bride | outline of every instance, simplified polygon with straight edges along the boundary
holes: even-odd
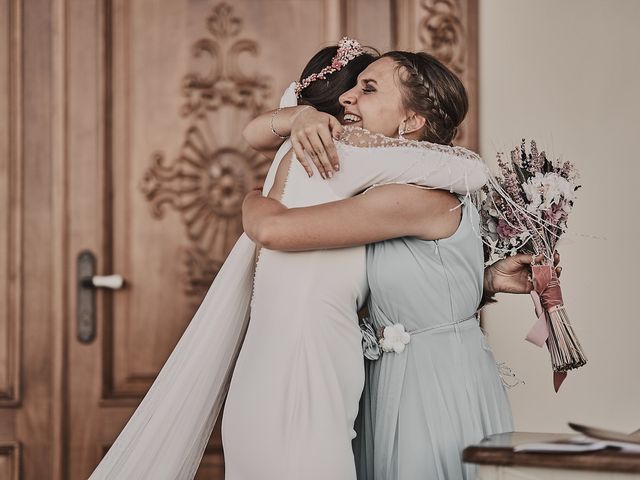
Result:
[[[90,479],[193,479],[233,373],[223,423],[227,480],[306,478],[356,479],[350,442],[364,380],[360,335],[356,312],[367,296],[364,247],[291,253],[262,250],[257,266],[251,300],[254,244],[244,234],[238,241],[212,285],[195,316],[141,404]],[[479,188],[486,180],[486,168],[477,155],[462,148],[427,145],[417,148],[402,141],[356,129],[346,132],[336,146],[341,170],[326,182],[317,175],[310,179],[285,142],[278,152],[264,188],[269,189],[277,169],[275,189],[287,207],[301,207],[347,198],[379,183],[408,183],[448,189],[464,194]],[[343,40],[335,55],[315,77],[324,80],[316,85],[324,87],[351,74],[351,87],[357,74],[344,67],[366,53],[354,40]],[[385,114],[403,117],[407,129],[417,118],[403,107],[398,90],[388,91]],[[281,120],[304,114],[304,106],[281,112]],[[251,303],[251,321],[243,342]]]

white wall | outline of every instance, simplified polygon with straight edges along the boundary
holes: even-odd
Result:
[[[589,359],[588,365],[568,377],[559,394],[553,392],[547,352],[522,340],[534,319],[531,300],[525,296],[499,296],[499,304],[487,308],[485,318],[496,359],[506,361],[526,383],[510,391],[517,431],[566,431],[569,420],[629,431],[640,427],[640,268],[639,228],[640,157],[640,0],[480,0],[480,71],[481,152],[486,159],[493,159],[497,148],[507,151],[523,137],[535,138],[550,154],[572,160],[579,167],[583,187],[570,221],[568,241],[561,246],[563,291],[568,311]],[[594,235],[602,238],[592,239],[579,235]]]

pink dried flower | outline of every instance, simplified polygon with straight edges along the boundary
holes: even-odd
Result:
[[[553,204],[549,209],[545,211],[543,216],[546,221],[554,225],[559,225],[562,220],[566,219],[567,213],[561,204]]]
[[[338,49],[336,54],[333,58],[330,65],[326,66],[322,70],[307,77],[300,82],[296,82],[295,91],[296,97],[300,97],[301,91],[315,81],[319,79],[326,79],[326,76],[340,70],[351,60],[365,53],[365,51],[357,40],[347,37],[343,37],[338,43]]]
[[[498,234],[502,239],[507,240],[518,236],[522,231],[522,230],[511,225],[504,219],[500,218],[497,224],[496,230]]]

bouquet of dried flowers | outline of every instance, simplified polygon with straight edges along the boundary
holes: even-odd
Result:
[[[527,336],[527,340],[539,346],[546,343],[550,353],[554,375],[554,387],[557,392],[568,371],[585,365],[587,359],[566,313],[558,278],[553,265],[553,257],[557,241],[566,230],[568,216],[574,204],[575,192],[581,187],[577,184],[578,174],[572,162],[548,161],[544,151],[538,151],[535,141],[530,142],[530,153],[526,149],[526,143],[524,139],[519,147],[511,151],[511,160],[506,162],[502,154],[498,154],[499,177],[492,179],[482,192],[481,201],[482,233],[483,239],[490,249],[492,258],[497,259],[518,253],[525,253],[545,258],[539,264],[532,264],[533,299],[538,320]]]

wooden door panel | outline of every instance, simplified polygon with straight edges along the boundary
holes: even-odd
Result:
[[[109,259],[104,253],[108,234],[104,227],[108,212],[107,192],[105,181],[110,176],[105,164],[106,147],[105,128],[106,83],[104,78],[105,62],[105,9],[99,0],[69,1],[66,7],[65,43],[66,47],[65,73],[67,94],[66,103],[66,125],[65,136],[67,163],[67,214],[68,222],[66,266],[69,287],[67,294],[68,315],[66,328],[68,397],[64,428],[67,433],[64,463],[68,479],[88,478],[89,468],[102,455],[103,433],[107,423],[120,412],[109,412],[103,416],[99,406],[103,384],[100,361],[104,336],[102,322],[98,323],[96,339],[90,343],[80,343],[78,339],[77,314],[77,254],[86,249],[96,254],[97,274],[111,273]],[[96,308],[99,320],[109,315],[111,292],[101,292],[97,296]]]
[[[22,282],[21,261],[21,223],[22,207],[21,202],[22,166],[18,141],[20,137],[20,115],[19,92],[20,80],[17,11],[18,3],[7,0],[0,0],[0,176],[0,407],[16,406],[20,399],[20,338],[21,316],[19,300]]]
[[[23,83],[24,70],[34,74],[34,60],[42,60],[37,55],[23,63],[22,48],[23,32],[34,25],[24,17],[20,0],[0,0],[0,479],[19,480],[21,473],[35,478],[48,472],[48,458],[40,456],[47,447],[50,423],[42,407],[47,407],[50,384],[46,378],[51,376],[46,364],[51,361],[45,346],[49,332],[46,326],[39,332],[40,322],[37,316],[32,316],[26,326],[25,315],[41,314],[47,307],[47,295],[43,294],[39,300],[42,306],[34,305],[35,293],[27,294],[24,287],[27,283],[34,289],[47,287],[40,275],[47,271],[47,263],[42,261],[43,254],[34,252],[33,260],[23,261],[24,252],[31,252],[37,243],[29,237],[37,238],[47,227],[38,226],[37,222],[47,213],[40,201],[43,195],[50,193],[46,178],[47,164],[40,169],[44,174],[27,178],[25,171],[36,172],[32,169],[42,157],[34,155],[34,148],[26,147],[31,157],[25,166],[22,123],[25,112],[22,91],[25,87],[29,92],[40,80],[30,75],[27,84]],[[44,107],[40,118],[33,114],[35,104],[28,104],[27,109],[36,128],[44,127],[43,117],[48,113]],[[32,187],[42,189],[25,202],[23,195],[23,189]],[[46,94],[46,87],[33,97],[36,102]],[[46,154],[47,144],[37,143],[42,155]],[[29,444],[29,450],[21,451],[22,444]],[[28,464],[25,460],[33,462],[40,459],[40,464]],[[25,340],[30,334],[32,338],[28,345]],[[37,73],[45,74],[46,66]],[[33,215],[26,215],[30,207]],[[37,39],[31,45],[39,46]]]
[[[404,28],[396,17],[395,5],[398,1],[392,2],[388,0],[358,0],[344,2],[345,30],[349,36],[357,39],[364,45],[372,47],[383,53],[393,49],[396,42],[397,28]]]

